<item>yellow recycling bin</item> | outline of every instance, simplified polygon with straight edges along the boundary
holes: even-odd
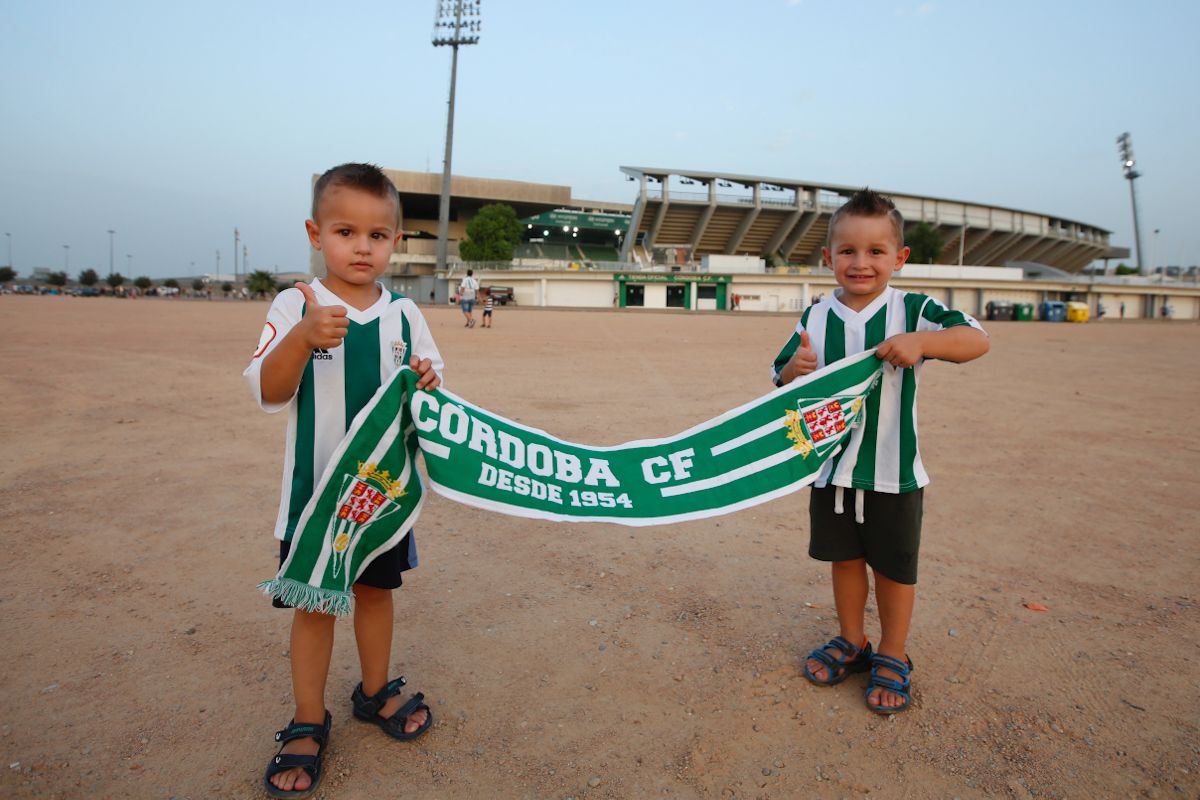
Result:
[[[1083,323],[1089,321],[1089,309],[1087,303],[1077,302],[1067,302],[1067,321]]]

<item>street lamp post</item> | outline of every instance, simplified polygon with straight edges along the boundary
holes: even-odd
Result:
[[[109,236],[110,242],[110,252],[109,275],[111,276],[114,270],[113,257],[113,237],[115,233],[115,230],[109,229],[107,232]]]
[[[64,251],[64,274],[69,273],[69,252],[70,246],[66,244],[63,245]]]
[[[234,246],[233,250],[234,260],[234,271],[235,285],[238,281],[238,255],[239,237],[240,235],[238,230],[235,226],[234,235]]]
[[[127,277],[131,279],[133,277],[132,262],[133,256],[130,254],[126,254],[127,262]]]
[[[1134,157],[1131,137],[1128,132],[1124,132],[1117,138],[1117,142],[1125,177],[1129,182],[1133,215],[1135,242],[1137,257],[1136,261],[1139,274],[1144,274],[1137,203],[1134,180],[1142,175],[1136,169],[1136,162]]]
[[[8,267],[12,268],[12,235],[10,232],[6,232],[5,235],[7,239],[8,254],[7,265]]]
[[[481,0],[438,0],[432,42],[435,47],[452,46],[452,65],[449,92],[445,150],[439,212],[436,268],[442,271],[446,269],[448,257],[448,232],[453,132],[458,50],[460,45],[478,44],[481,25],[479,18]],[[464,17],[472,18],[464,22]]]

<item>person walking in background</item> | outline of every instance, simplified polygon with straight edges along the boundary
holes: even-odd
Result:
[[[494,307],[494,298],[490,292],[487,292],[485,297],[482,315],[482,327],[487,328],[492,327],[492,319]]]
[[[473,310],[479,288],[479,281],[473,277],[473,269],[468,269],[466,274],[461,280],[458,288],[459,304],[466,320],[465,327],[472,328],[475,324]]]

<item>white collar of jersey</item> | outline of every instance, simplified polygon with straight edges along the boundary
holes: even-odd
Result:
[[[356,324],[366,324],[380,317],[391,301],[391,294],[380,282],[375,283],[382,290],[379,299],[370,307],[364,310],[358,310],[330,290],[318,279],[313,279],[312,284],[319,300],[323,303],[341,305],[347,309],[347,317]]]
[[[881,294],[866,307],[860,311],[856,311],[843,304],[841,300],[842,288],[835,289],[831,299],[831,308],[844,322],[864,324],[874,316],[890,299],[895,290],[890,285],[885,288]]]

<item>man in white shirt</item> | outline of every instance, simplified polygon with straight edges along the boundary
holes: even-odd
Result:
[[[466,320],[465,326],[469,328],[474,327],[475,321],[473,314],[473,310],[479,286],[478,280],[473,277],[473,270],[469,269],[460,282],[458,289],[460,307]]]

